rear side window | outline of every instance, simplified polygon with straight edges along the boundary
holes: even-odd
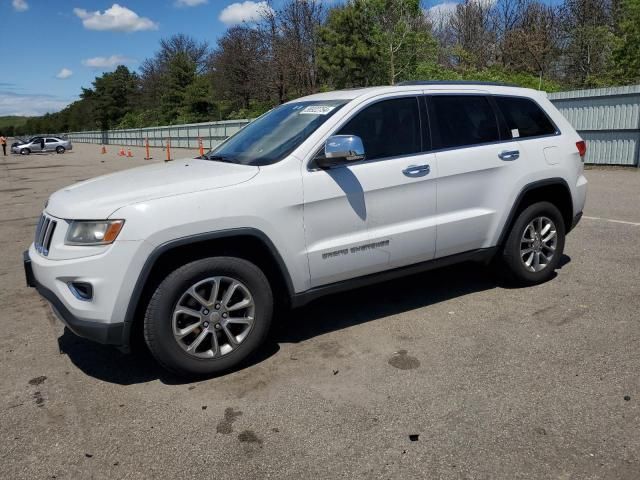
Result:
[[[507,97],[494,97],[496,103],[506,122],[511,138],[523,138],[555,134],[556,129],[543,110],[533,101],[527,98]]]
[[[485,96],[477,95],[435,95],[428,98],[431,106],[430,119],[433,131],[435,148],[445,148],[460,147],[498,141],[500,139],[497,120],[493,109]]]
[[[56,143],[59,141],[56,139],[52,138],[48,138],[47,140],[46,138],[46,143]]]
[[[338,134],[343,135],[357,135],[362,139],[365,149],[366,156],[368,160],[412,154],[421,152],[421,134],[419,104],[417,97],[408,97],[382,101],[369,106],[357,114],[342,127]]]

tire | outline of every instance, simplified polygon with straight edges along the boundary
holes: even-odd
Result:
[[[144,319],[144,338],[153,356],[166,369],[180,376],[191,377],[210,376],[223,373],[238,366],[256,352],[268,335],[273,317],[273,294],[267,278],[257,266],[245,260],[234,257],[212,257],[194,261],[175,270],[161,282],[149,302]],[[233,284],[232,280],[237,284],[232,295],[224,304],[225,296]],[[251,306],[227,311],[226,307],[235,308],[243,302]],[[189,291],[194,292],[203,301],[199,301]],[[189,351],[198,340],[201,341],[193,350]],[[178,331],[181,335],[188,331],[183,338],[179,338]],[[213,295],[217,301],[209,302]],[[239,319],[249,323],[236,323]],[[217,284],[217,295],[213,294]]]
[[[61,154],[65,153],[65,148],[61,146],[57,146],[59,147],[56,147],[56,152],[57,154]]]
[[[23,155],[29,155],[31,153],[30,149],[26,148],[24,148],[20,150],[20,154]]]
[[[548,202],[537,202],[524,209],[518,216],[510,231],[503,248],[502,257],[503,271],[509,280],[519,285],[533,285],[545,282],[552,278],[564,251],[565,239],[565,227],[563,217],[556,206]],[[548,225],[549,230],[545,231]]]

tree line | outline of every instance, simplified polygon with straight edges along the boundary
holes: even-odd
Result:
[[[95,78],[91,88],[83,88],[79,99],[57,113],[31,118],[23,125],[12,126],[10,134],[128,128],[254,117],[281,103],[300,96],[326,90],[390,84],[412,79],[501,81],[549,91],[640,83],[640,0],[568,0],[553,6],[538,0],[467,0],[450,9],[424,9],[420,0],[351,0],[329,7],[321,0],[287,0],[277,9],[269,5],[258,22],[230,27],[213,45],[181,34],[162,39],[155,55],[141,63],[137,72],[122,65]]]

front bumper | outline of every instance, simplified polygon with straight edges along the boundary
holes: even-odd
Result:
[[[126,346],[128,343],[128,337],[124,322],[114,323],[105,323],[81,319],[74,315],[66,306],[54,292],[43,285],[39,282],[34,274],[29,251],[23,252],[23,261],[27,286],[35,288],[41,296],[48,301],[57,317],[75,334],[79,336],[99,343],[120,346]]]

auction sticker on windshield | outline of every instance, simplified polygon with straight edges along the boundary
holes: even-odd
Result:
[[[306,107],[298,113],[302,114],[325,115],[329,113],[336,108],[335,106],[325,105],[312,105]]]

